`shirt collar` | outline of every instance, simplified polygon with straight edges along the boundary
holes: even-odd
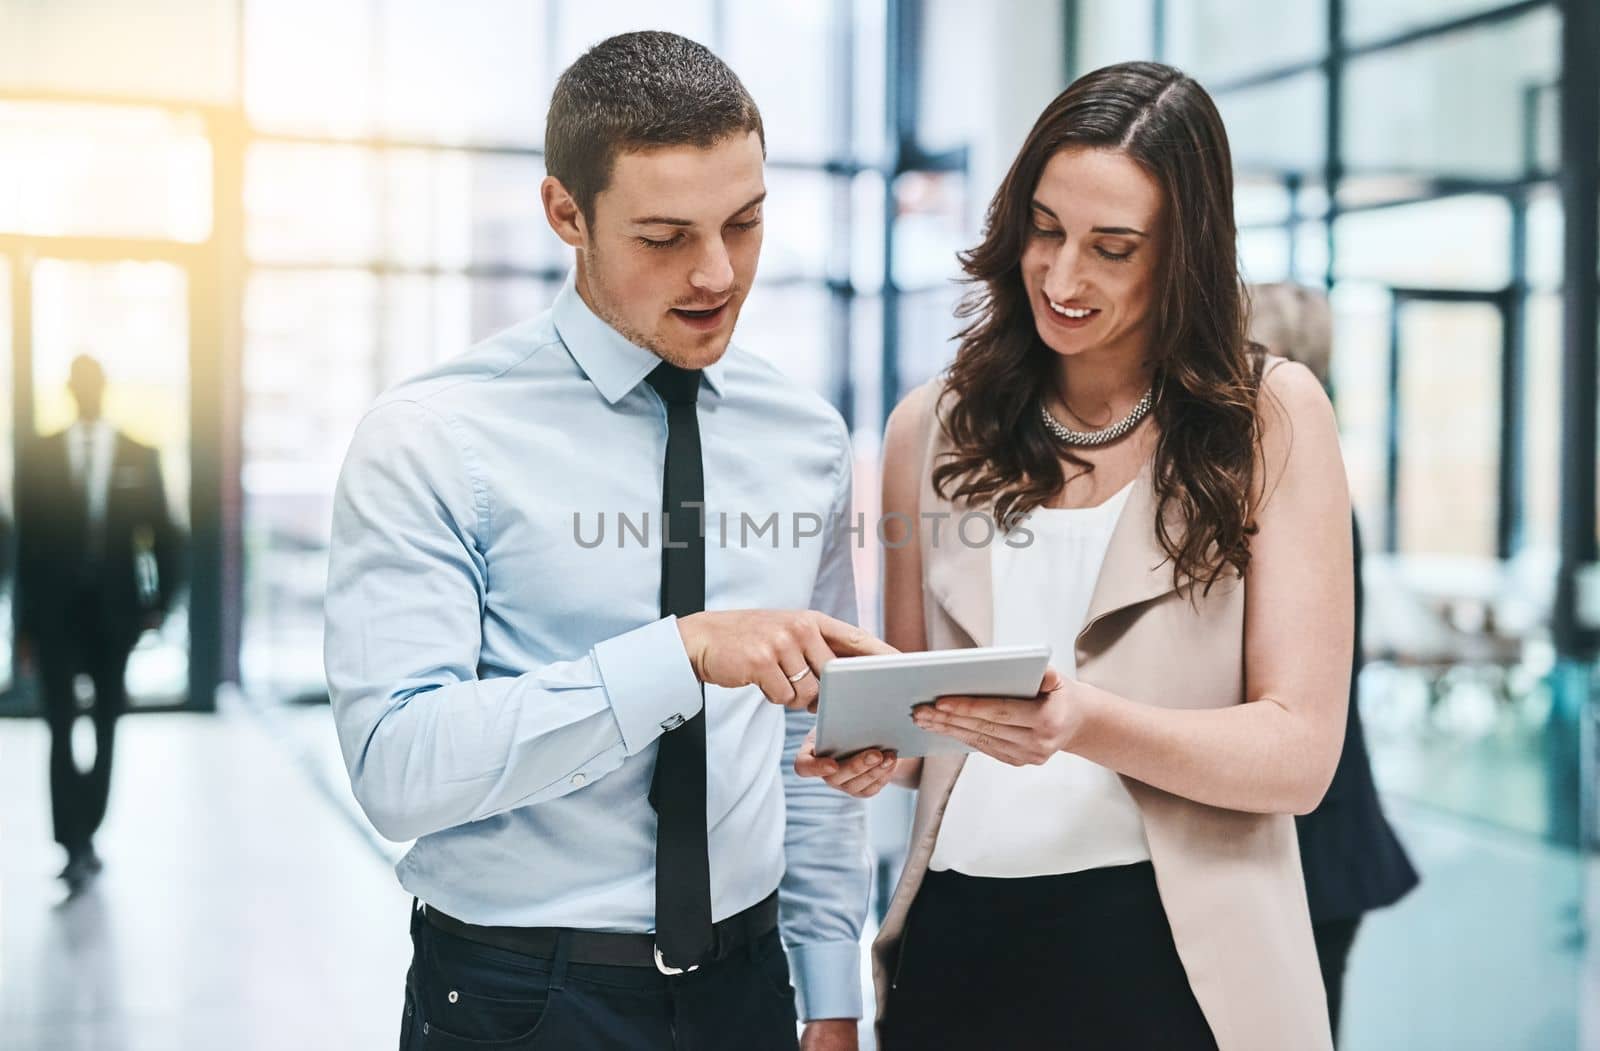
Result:
[[[593,313],[576,290],[574,273],[570,273],[553,305],[553,320],[559,336],[585,374],[610,404],[615,404],[649,375],[662,359],[652,351],[635,345]],[[723,391],[725,365],[723,359],[701,370],[713,393],[720,397]]]

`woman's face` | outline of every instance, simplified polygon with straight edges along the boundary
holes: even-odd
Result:
[[[1162,194],[1155,180],[1126,154],[1113,150],[1076,147],[1059,151],[1048,160],[1032,198],[1031,227],[1022,258],[1022,272],[1040,339],[1059,355],[1068,356],[1132,353],[1142,359],[1149,336],[1157,270],[1158,223],[1161,219]]]

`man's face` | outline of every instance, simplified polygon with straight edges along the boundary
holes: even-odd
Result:
[[[681,368],[702,368],[717,361],[724,353],[756,273],[762,239],[762,213],[765,194],[763,153],[759,138],[754,132],[730,137],[708,148],[682,146],[623,153],[616,160],[608,187],[595,198],[592,223],[577,214],[577,286],[591,310],[625,337]]]
[[[75,369],[71,372],[68,383],[68,388],[77,405],[79,417],[85,420],[94,420],[99,418],[101,414],[105,382],[103,376],[96,370],[89,368]]]

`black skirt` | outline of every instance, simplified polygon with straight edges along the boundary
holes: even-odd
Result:
[[[910,910],[881,1027],[883,1051],[929,1051],[933,1049],[1144,1049],[1215,1051],[1217,1045],[1186,978],[1157,889],[1150,862],[1025,879],[974,877],[951,871],[928,872]]]

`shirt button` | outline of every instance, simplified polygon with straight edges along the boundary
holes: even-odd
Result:
[[[571,784],[575,787],[582,787],[587,783],[587,779],[586,775],[582,773],[577,773],[571,779]]]

